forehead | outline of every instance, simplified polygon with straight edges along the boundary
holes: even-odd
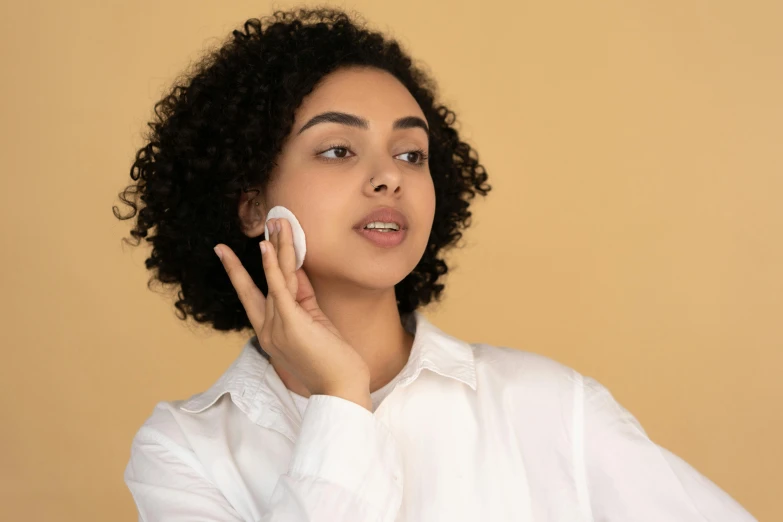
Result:
[[[394,120],[402,116],[419,116],[423,118],[424,114],[416,101],[404,85],[390,73],[378,69],[353,67],[337,70],[324,77],[316,87],[303,101],[296,113],[296,121],[300,122],[325,111],[341,111],[361,116],[370,120]]]

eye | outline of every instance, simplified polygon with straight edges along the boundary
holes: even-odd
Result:
[[[428,156],[423,150],[419,149],[418,150],[410,151],[394,156],[408,162],[419,165],[426,163]]]
[[[319,153],[318,156],[326,159],[333,160],[346,159],[344,158],[350,157],[349,154],[353,155],[348,148],[343,146],[330,146],[329,148]]]

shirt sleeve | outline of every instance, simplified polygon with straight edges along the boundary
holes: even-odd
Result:
[[[243,518],[214,484],[192,450],[175,443],[156,430],[142,428],[134,439],[125,478],[138,509],[140,522],[235,522],[249,520],[256,522],[333,522],[337,520],[349,520],[359,522],[392,522],[396,517],[402,501],[402,458],[388,428],[366,409],[350,401],[335,396],[313,395],[308,403],[287,473],[279,477],[267,509],[254,519]]]
[[[594,520],[604,522],[625,522],[630,520],[644,522],[757,522],[755,518],[725,492],[679,457],[651,441],[635,417],[619,404],[605,387],[591,377],[583,377],[581,389],[583,412],[583,426],[576,426],[577,434],[583,437],[583,479]]]

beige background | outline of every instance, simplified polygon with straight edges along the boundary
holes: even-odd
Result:
[[[776,1],[499,2],[353,2],[378,29],[390,30],[436,75],[445,101],[458,112],[465,137],[478,148],[495,190],[475,208],[475,220],[450,276],[446,301],[425,313],[445,331],[469,339],[543,353],[600,380],[638,417],[653,439],[677,453],[736,498],[761,520],[782,520],[783,454],[780,446],[783,349],[783,125],[783,3]],[[248,18],[269,13],[269,4],[257,1],[213,2],[169,1],[87,2],[5,2],[0,13],[2,48],[0,229],[2,233],[2,364],[0,368],[0,520],[135,520],[135,507],[121,479],[132,437],[158,400],[185,398],[208,387],[236,356],[244,338],[188,327],[175,318],[171,298],[146,290],[145,247],[134,251],[120,242],[130,226],[111,215],[117,193],[126,185],[131,161],[155,101],[182,68]]]

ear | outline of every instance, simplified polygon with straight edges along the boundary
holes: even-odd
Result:
[[[241,191],[238,207],[238,215],[243,233],[248,237],[253,238],[264,235],[264,228],[266,220],[267,209],[263,194],[260,190],[250,189],[247,192]]]

